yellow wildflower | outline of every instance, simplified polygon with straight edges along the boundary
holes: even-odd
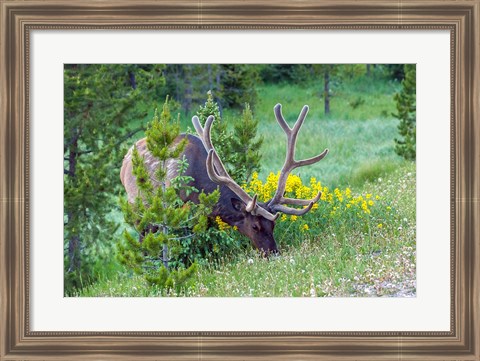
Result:
[[[345,191],[345,194],[347,198],[351,198],[351,189],[347,187]]]
[[[373,206],[374,204],[375,203],[371,200],[369,200],[368,203],[369,206]]]
[[[297,175],[295,175],[289,174],[286,183],[286,192],[294,192],[296,191],[298,187],[302,186],[302,182],[300,177]]]
[[[333,201],[333,194],[329,193],[327,195],[327,201],[330,203],[334,202]]]
[[[290,219],[291,219],[292,222],[296,221],[298,217],[295,215],[291,215]]]
[[[223,230],[222,231],[229,229],[230,227],[227,223],[222,220],[220,216],[216,216],[215,220],[218,226],[219,230]]]
[[[334,193],[337,199],[341,202],[343,202],[343,196],[341,191],[337,188],[335,188]]]
[[[309,229],[309,228],[308,224],[304,224],[302,228],[303,231],[308,231]]]
[[[383,226],[383,224],[381,223],[377,225],[377,228],[381,229]]]

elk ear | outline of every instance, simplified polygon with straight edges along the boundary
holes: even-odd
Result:
[[[245,211],[245,207],[244,203],[240,200],[236,198],[231,198],[231,202],[233,207],[236,211],[243,212]]]

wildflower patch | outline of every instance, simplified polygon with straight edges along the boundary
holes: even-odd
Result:
[[[320,182],[315,177],[311,177],[308,183],[304,183],[298,175],[290,174],[287,179],[285,190],[285,197],[301,199],[307,199],[315,197],[319,191],[322,193],[319,201],[313,205],[312,210],[307,214],[301,217],[283,215],[278,219],[276,229],[279,234],[288,232],[288,240],[304,237],[308,233],[313,236],[319,235],[330,227],[339,230],[356,229],[366,232],[373,230],[381,231],[394,226],[396,217],[396,211],[392,204],[377,194],[371,192],[363,194],[356,194],[348,187],[343,189],[337,188],[331,189]],[[266,202],[273,197],[277,188],[280,172],[276,173],[271,172],[266,178],[265,183],[260,179],[258,173],[254,172],[251,181],[242,186],[250,194],[258,194],[259,201]]]

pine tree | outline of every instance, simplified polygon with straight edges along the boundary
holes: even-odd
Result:
[[[135,148],[132,153],[133,171],[139,193],[133,205],[125,200],[121,200],[126,222],[130,224],[136,231],[137,235],[144,234],[142,242],[127,231],[123,232],[125,241],[119,245],[119,261],[139,274],[142,274],[149,283],[167,291],[173,290],[179,293],[189,279],[195,274],[196,263],[185,264],[178,256],[185,243],[191,242],[195,232],[204,232],[207,226],[207,217],[218,200],[219,194],[217,190],[209,195],[199,194],[200,204],[194,204],[190,202],[183,202],[180,197],[180,192],[198,192],[195,188],[188,184],[194,179],[184,175],[189,163],[183,156],[178,162],[178,175],[170,181],[171,185],[166,188],[167,176],[167,160],[172,158],[179,159],[187,143],[186,137],[179,142],[175,143],[180,131],[179,120],[173,121],[169,110],[168,97],[159,116],[156,111],[153,119],[146,132],[148,150],[159,161],[159,165],[154,174],[155,183],[162,185],[155,188],[143,158]]]
[[[146,105],[164,85],[163,66],[159,65],[83,64],[66,64],[64,68],[64,288],[67,295],[79,288],[95,281],[99,273],[105,270],[106,265],[111,266],[112,236],[120,225],[112,219],[111,214],[116,205],[115,196],[121,186],[118,176],[118,167],[125,153],[122,144],[130,137],[143,130],[143,126],[137,123],[135,128],[129,128],[131,119],[142,120],[146,115]]]
[[[397,154],[408,160],[415,160],[416,156],[416,64],[406,64],[404,67],[405,77],[402,83],[402,90],[394,96],[398,113],[393,115],[400,120],[398,128],[401,139],[395,139],[395,150]]]
[[[215,119],[215,125],[213,126],[211,131],[212,141],[219,156],[227,167],[227,172],[229,169],[229,165],[231,165],[233,161],[232,157],[228,151],[231,140],[231,136],[227,130],[227,123],[222,120],[218,103],[214,99],[212,91],[211,90],[207,92],[207,100],[204,105],[199,107],[197,115],[203,127],[207,119],[211,115],[213,115]]]
[[[232,168],[231,176],[235,179],[238,184],[243,184],[249,181],[254,171],[259,171],[261,166],[260,163],[262,157],[260,151],[261,146],[263,142],[263,137],[257,137],[257,132],[259,121],[254,118],[249,104],[245,102],[245,106],[240,121],[235,122],[232,139],[229,145],[229,151],[234,157],[233,162],[236,166]]]
[[[342,65],[326,64],[314,64],[312,67],[314,73],[323,77],[323,89],[322,96],[324,103],[324,112],[325,116],[329,115],[331,111],[330,103],[331,99],[332,79],[335,79],[339,70]]]
[[[233,122],[233,132],[228,131],[227,124],[222,118],[220,112],[218,103],[215,102],[211,90],[207,94],[207,100],[203,106],[201,106],[197,114],[202,125],[204,125],[208,116],[213,115],[215,118],[215,125],[212,129],[212,141],[219,156],[226,167],[227,171],[238,184],[242,184],[248,181],[255,170],[259,171],[261,158],[260,148],[263,141],[263,137],[257,137],[257,131],[259,122],[253,118],[253,115],[249,104],[245,102],[245,106],[241,118]]]
[[[245,102],[254,105],[257,99],[256,84],[260,79],[259,74],[259,68],[250,64],[221,64],[221,79],[222,91],[220,95],[223,106],[231,108],[241,108]]]

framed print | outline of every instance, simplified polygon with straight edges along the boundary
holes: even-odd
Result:
[[[480,1],[362,1],[242,2],[173,3],[166,1],[1,1],[0,191],[1,195],[0,252],[0,360],[43,359],[170,359],[455,360],[480,360],[478,201],[479,31]]]

